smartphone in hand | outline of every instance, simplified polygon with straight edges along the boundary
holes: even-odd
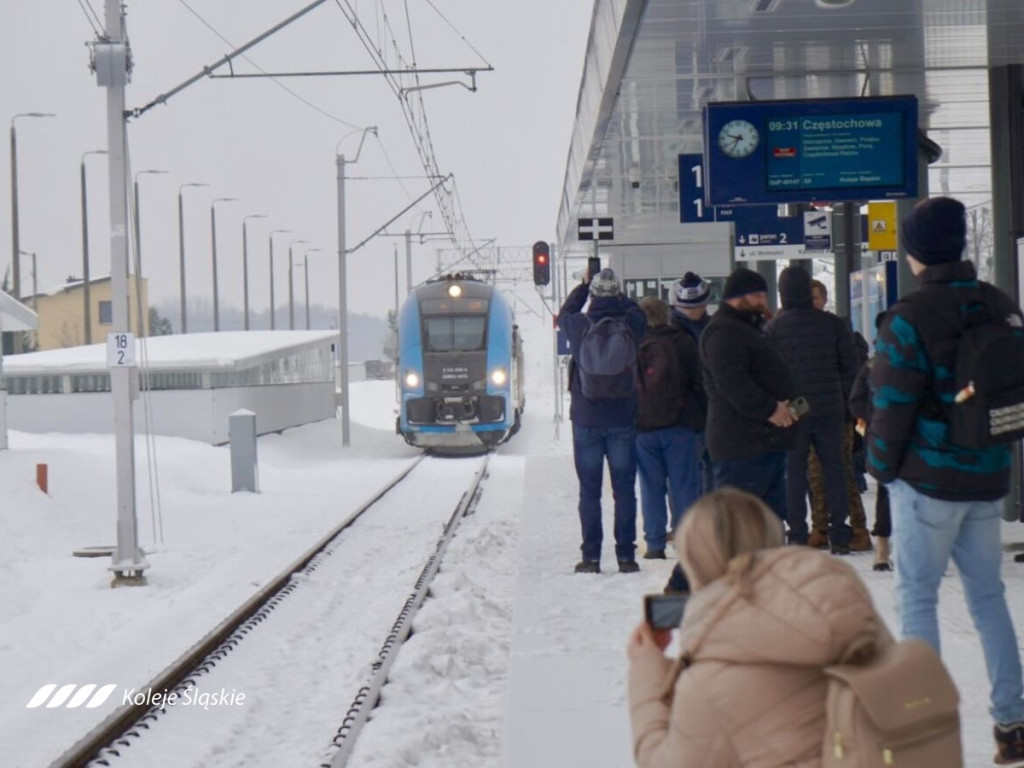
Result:
[[[789,401],[789,407],[791,412],[795,418],[799,419],[807,415],[811,410],[808,402],[805,397],[799,396]]]
[[[588,257],[587,268],[587,284],[601,271],[601,266],[600,257],[592,256]]]
[[[645,620],[654,630],[673,629],[678,628],[682,620],[689,596],[689,592],[673,592],[665,594],[649,594],[644,597],[644,606]]]

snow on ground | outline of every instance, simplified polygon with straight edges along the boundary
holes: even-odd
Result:
[[[73,548],[114,542],[113,443],[108,436],[11,434],[11,449],[0,454],[0,612],[0,750],[3,766],[42,766],[54,758],[116,706],[113,698],[100,710],[24,708],[34,692],[45,683],[113,683],[128,687],[147,681],[417,455],[394,435],[394,383],[367,382],[353,385],[353,449],[342,451],[336,421],[315,424],[259,439],[261,494],[230,494],[229,450],[173,438],[157,438],[164,541],[153,544],[143,446],[139,445],[140,535],[152,565],[146,588],[110,590],[106,559],[86,560],[69,557]],[[528,346],[528,404],[521,433],[495,456],[478,512],[465,520],[421,614],[350,765],[378,768],[471,766],[620,768],[632,763],[625,690],[627,636],[641,617],[642,594],[662,589],[671,563],[643,561],[639,575],[617,574],[610,538],[606,538],[602,575],[575,576],[579,537],[569,424],[554,424],[550,360],[550,321],[531,290],[520,293],[520,322]],[[941,601],[944,655],[961,692],[966,766],[990,765],[992,750],[984,663],[958,578],[952,573],[943,583]],[[308,733],[282,724],[266,753],[252,743],[246,766],[294,765],[281,755],[310,754]],[[1024,565],[1012,563],[1011,550],[1024,548],[1024,526],[1004,524],[1005,574],[1012,614],[1024,628]],[[861,573],[891,628],[896,628],[891,574],[871,572],[872,556],[854,555],[848,561]],[[160,764],[221,766],[218,719],[212,712],[193,712],[191,737],[210,747],[200,762],[177,763],[168,755]],[[345,637],[309,638],[324,665],[340,664],[346,655]],[[50,497],[34,487],[34,464],[50,464]],[[339,708],[347,707],[356,691],[337,690]],[[610,491],[606,488],[606,531],[611,531]],[[274,678],[283,693],[293,680]]]

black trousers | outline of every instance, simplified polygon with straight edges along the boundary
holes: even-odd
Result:
[[[829,540],[834,545],[849,545],[852,531],[847,522],[848,512],[843,457],[843,423],[839,421],[833,424],[814,425],[801,431],[795,448],[787,453],[786,492],[790,543],[805,544],[808,538],[807,512],[808,466],[808,456],[812,444],[821,464],[825,487],[825,499],[829,522]]]

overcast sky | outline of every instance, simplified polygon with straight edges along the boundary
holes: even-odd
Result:
[[[357,177],[394,176],[387,158],[402,177],[422,177],[423,172],[395,95],[380,76],[285,80],[286,85],[336,119],[329,118],[266,80],[204,80],[129,124],[131,170],[163,169],[169,174],[141,176],[142,257],[152,302],[178,300],[178,185],[204,181],[210,188],[184,190],[188,295],[211,297],[210,202],[213,197],[237,197],[239,202],[218,204],[218,255],[222,305],[242,306],[242,215],[267,214],[267,219],[249,221],[250,295],[255,311],[269,306],[267,234],[276,227],[295,231],[276,237],[277,305],[286,297],[286,250],[291,239],[305,239],[322,251],[309,254],[313,303],[337,305],[335,148],[353,158],[360,139],[351,126],[378,125],[381,143],[368,139],[358,164],[348,166],[348,244],[353,247],[430,186],[426,179],[364,180]],[[476,94],[457,86],[423,91],[440,171],[454,173],[473,238],[497,238],[498,245],[522,245],[553,237],[593,0],[431,0],[496,70],[479,74]],[[17,120],[21,248],[38,254],[40,290],[82,274],[79,168],[82,152],[105,147],[105,95],[86,65],[93,31],[77,0],[8,0],[0,30],[0,115],[7,124],[17,112],[55,112],[58,118]],[[229,48],[178,0],[128,2],[128,30],[136,62],[128,107],[141,106],[220,58]],[[369,69],[374,66],[336,2],[328,2],[249,53],[267,71]],[[185,0],[216,30],[238,46],[308,4],[306,0]],[[400,238],[379,238],[349,257],[349,311],[383,315],[393,302],[393,250]],[[427,0],[409,0],[416,57],[419,67],[482,67],[481,59],[435,12]],[[87,158],[92,274],[109,274],[107,171],[103,156]],[[349,0],[376,36],[378,7],[386,9],[399,46],[409,53],[403,0]],[[10,168],[8,152],[0,152],[0,274],[10,265]],[[414,247],[414,279],[426,278],[435,263],[435,243]],[[393,226],[393,233],[418,224],[428,204]],[[26,258],[22,268],[23,293],[31,291],[31,266]],[[422,231],[442,229],[437,210]],[[90,0],[102,20],[104,0]],[[423,76],[424,84],[455,77]],[[255,71],[242,61],[237,71]]]

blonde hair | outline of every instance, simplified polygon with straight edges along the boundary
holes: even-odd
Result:
[[[701,497],[686,511],[676,537],[676,546],[681,564],[694,590],[727,575],[742,584],[753,563],[752,554],[763,549],[781,546],[784,542],[783,528],[780,520],[762,500],[746,492],[733,487],[723,487]]]
[[[816,279],[812,279],[811,284],[812,292],[816,289],[820,291],[822,295],[827,301],[829,294],[827,287],[821,281]]]
[[[646,315],[649,325],[654,326],[667,325],[669,321],[668,306],[664,301],[657,297],[649,296],[644,298],[640,301],[639,306]]]

